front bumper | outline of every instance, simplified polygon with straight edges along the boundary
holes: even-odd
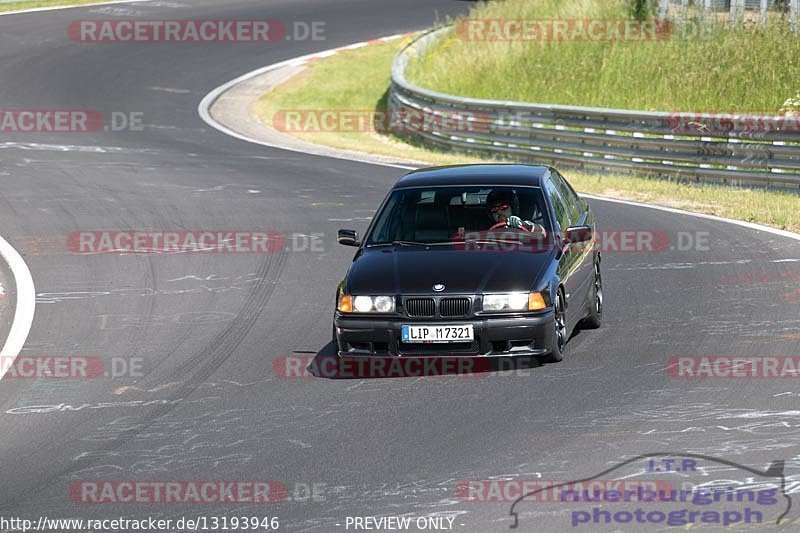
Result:
[[[541,313],[526,315],[488,317],[484,316],[452,320],[431,320],[395,317],[371,317],[346,315],[337,311],[334,318],[339,357],[390,356],[437,357],[486,357],[539,356],[549,354],[554,342],[554,314],[551,309]],[[469,343],[418,344],[401,342],[401,325],[473,325],[475,340]]]

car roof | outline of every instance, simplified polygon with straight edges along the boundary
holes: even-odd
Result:
[[[415,187],[456,185],[487,185],[498,186],[502,185],[515,186],[541,186],[543,181],[550,173],[550,168],[546,166],[540,166],[516,164],[470,164],[468,165],[458,165],[433,167],[416,170],[404,176],[395,184],[394,189],[399,189]]]

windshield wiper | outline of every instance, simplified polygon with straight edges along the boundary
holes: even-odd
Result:
[[[376,243],[367,245],[368,248],[374,247],[393,246],[424,246],[430,244],[428,243],[419,242],[413,241],[409,241],[397,240],[390,243]]]
[[[477,243],[481,244],[494,243],[521,244],[525,244],[524,241],[516,240],[510,240],[497,238],[491,239],[482,238],[478,239],[473,239],[446,241],[430,242],[425,242],[398,240],[388,243],[376,243],[367,245],[368,248],[374,247],[397,246],[437,246],[458,245],[462,245],[465,243]]]
[[[515,240],[495,239],[469,239],[461,242],[470,243],[484,244],[493,243],[518,244],[527,244],[523,241]]]

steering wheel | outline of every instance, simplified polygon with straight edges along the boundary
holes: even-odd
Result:
[[[492,231],[498,228],[507,226],[507,222],[503,221],[495,224],[487,231]],[[526,232],[532,232],[528,228],[523,225],[520,227],[516,227],[516,229],[519,229]]]

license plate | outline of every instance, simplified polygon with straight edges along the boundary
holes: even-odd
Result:
[[[473,325],[426,325],[422,326],[408,325],[401,326],[401,340],[405,343],[444,343],[467,342],[473,341],[474,337]]]

